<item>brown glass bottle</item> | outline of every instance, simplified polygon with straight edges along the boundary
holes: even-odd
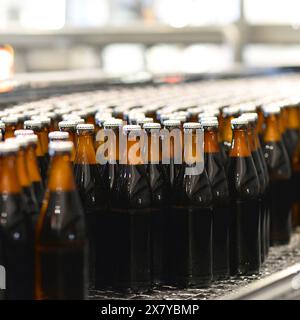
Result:
[[[42,145],[42,124],[40,121],[36,120],[26,120],[24,123],[24,129],[26,129],[33,130],[36,135],[37,135],[38,139],[36,150],[36,154],[41,174],[42,179],[44,186],[46,183],[47,176],[48,170],[48,166],[49,162],[48,161]]]
[[[147,156],[148,163],[147,168],[147,172],[149,179],[151,189],[152,197],[151,224],[151,233],[152,271],[152,280],[154,285],[160,285],[166,282],[168,278],[168,266],[167,239],[166,231],[168,222],[167,217],[167,213],[170,207],[169,194],[170,196],[170,186],[168,178],[166,177],[162,166],[161,157],[161,138],[160,133],[161,125],[158,123],[145,123],[143,127],[147,134],[147,145],[148,149]]]
[[[36,230],[36,272],[35,295],[36,299],[64,300],[68,299],[79,300],[86,298],[87,290],[87,244],[84,217],[79,195],[76,189],[70,158],[72,143],[68,142],[52,142],[49,146],[49,151],[51,158],[47,188]]]
[[[201,123],[204,129],[204,146],[205,166],[211,186],[213,198],[213,279],[221,279],[226,278],[230,275],[229,262],[229,228],[230,208],[229,189],[219,143],[218,140],[218,120],[203,120]]]
[[[238,110],[235,109],[237,108],[233,108],[227,107],[222,110],[222,129],[221,134],[223,143],[223,147],[226,152],[228,155],[231,148],[232,136],[231,120],[237,115]]]
[[[261,242],[261,261],[264,262],[266,254],[265,250],[266,244],[267,239],[266,230],[267,209],[265,201],[267,182],[262,161],[261,160],[259,153],[257,142],[254,131],[256,125],[257,115],[256,113],[245,113],[241,116],[248,121],[248,129],[247,127],[248,140],[252,158],[253,158],[259,181],[260,188],[259,203],[260,208],[260,212]]]
[[[48,163],[49,161],[48,146],[49,142],[48,135],[50,131],[51,118],[40,116],[35,116],[31,118],[34,120],[37,120],[41,122],[42,126],[41,131],[41,139],[42,149],[44,154],[47,159]]]
[[[287,117],[286,122],[286,140],[290,143],[286,144],[288,153],[292,163],[292,177],[290,181],[290,191],[292,207],[292,219],[293,227],[297,227],[300,222],[300,194],[299,190],[300,186],[300,174],[298,162],[299,161],[300,141],[299,137],[300,129],[300,118],[299,105],[296,101],[291,101],[286,108]]]
[[[285,108],[286,110],[286,138],[289,143],[287,145],[287,150],[290,157],[290,159],[292,159],[296,149],[299,139],[300,121],[299,106],[297,105],[291,104],[293,105],[289,105]]]
[[[5,127],[4,140],[8,138],[10,138],[14,137],[14,131],[17,129],[18,119],[16,116],[9,116],[1,119],[5,123]]]
[[[266,107],[264,110],[266,119],[266,124],[263,137],[264,141],[264,154],[268,167],[270,179],[270,203],[271,229],[270,240],[272,245],[281,244],[285,244],[289,242],[292,230],[291,221],[291,210],[290,187],[291,167],[287,151],[284,143],[283,142],[279,127],[279,117],[280,109],[271,105]]]
[[[91,281],[95,281],[97,289],[103,287],[103,282],[108,279],[107,270],[102,266],[106,266],[106,252],[110,249],[104,236],[103,233],[107,234],[108,224],[107,226],[108,217],[108,190],[102,177],[100,165],[96,161],[96,157],[93,140],[94,128],[93,124],[81,124],[77,126],[77,148],[74,163],[74,174],[77,187],[81,200],[87,225],[87,230],[90,243],[90,275]]]
[[[114,182],[118,174],[119,166],[120,168],[119,142],[120,132],[122,129],[123,123],[121,119],[112,119],[104,122],[103,127],[103,131],[98,131],[98,136],[99,144],[96,152],[101,152],[101,146],[104,142],[104,135],[108,135],[110,134],[114,135],[115,139],[110,146],[111,153],[107,155],[108,159],[106,164],[101,165],[101,170],[103,178],[109,190],[112,190]]]
[[[127,164],[122,164],[119,169],[119,173],[117,177],[114,181],[112,192],[111,213],[114,220],[114,227],[111,231],[113,236],[114,265],[115,270],[114,281],[113,285],[120,289],[128,289],[134,291],[149,289],[151,285],[151,259],[150,218],[152,198],[151,190],[146,170],[146,168],[140,153],[136,154],[132,150],[137,147],[137,141],[131,141],[129,135],[137,136],[141,131],[140,126],[133,125],[123,127],[124,138],[127,142],[127,150],[124,150]]]
[[[240,118],[232,119],[233,136],[231,149],[229,155],[228,178],[229,187],[231,198],[231,216],[230,239],[230,266],[231,274],[251,274],[259,272],[261,264],[260,211],[259,201],[260,189],[259,180],[249,145],[247,130],[247,120]]]
[[[171,189],[173,188],[174,182],[180,171],[182,162],[183,145],[182,138],[182,128],[180,120],[167,120],[163,123],[166,134],[169,134],[170,139],[169,142],[169,149],[170,147],[169,153],[162,150],[162,159],[164,171],[170,182]],[[162,137],[164,146],[168,143],[165,139],[168,137],[163,134]]]
[[[16,169],[16,155],[18,148],[16,144],[2,142],[0,145],[0,208],[1,212],[0,227],[0,245],[1,249],[0,260],[0,264],[4,266],[6,270],[6,289],[4,294],[6,299],[10,300],[27,299],[33,299],[33,286],[34,282],[33,259],[33,234],[27,214],[24,209],[23,200],[21,193],[21,188]]]
[[[29,178],[31,182],[37,202],[39,209],[41,206],[44,194],[44,188],[36,155],[36,147],[38,142],[38,138],[32,130],[16,130],[15,133],[16,136],[22,136],[26,138],[28,143],[27,147],[25,151],[25,157],[27,165]]]
[[[68,132],[60,131],[53,131],[48,134],[48,136],[49,142],[62,141],[69,141],[69,134]]]
[[[16,164],[17,164],[16,168],[19,181],[22,190],[21,194],[23,199],[24,208],[29,218],[34,230],[36,223],[39,209],[38,204],[31,181],[29,175],[28,165],[26,161],[26,150],[28,146],[28,140],[24,137],[18,136],[15,138],[10,138],[6,140],[8,144],[9,143],[18,144],[19,148],[17,155]]]
[[[184,123],[184,132],[185,136],[190,135],[192,141],[185,141],[185,153],[184,162],[174,183],[174,196],[173,209],[170,218],[170,234],[171,244],[170,248],[171,256],[171,263],[170,282],[174,285],[181,287],[203,287],[209,285],[212,280],[212,224],[213,220],[212,205],[212,192],[206,170],[204,167],[204,157],[201,151],[201,145],[198,151],[196,146],[200,141],[196,133],[201,127],[199,123]]]

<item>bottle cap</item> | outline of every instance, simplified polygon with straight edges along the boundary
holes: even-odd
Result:
[[[154,129],[161,129],[161,124],[159,123],[149,122],[151,123],[147,123],[143,124],[143,129],[151,129],[149,130]]]
[[[139,125],[125,125],[124,127],[123,125],[123,130],[124,132],[135,131],[139,131],[141,130],[141,126]]]
[[[94,125],[92,124],[87,124],[83,123],[85,124],[78,124],[76,128],[77,132],[79,130],[83,130],[94,131]]]
[[[254,112],[250,113],[243,113],[240,117],[246,118],[248,121],[254,122],[256,121],[258,117],[257,113],[253,113]]]
[[[118,128],[122,126],[123,125],[123,121],[120,119],[112,119],[105,121],[103,124],[104,128]]]
[[[10,125],[17,124],[18,122],[18,117],[14,115],[9,115],[11,116],[4,117],[2,118],[2,122],[4,122],[6,124]]]
[[[49,126],[51,122],[51,119],[48,117],[41,116],[37,115],[33,116],[30,118],[33,120],[37,120],[41,122],[42,124],[42,126],[47,126],[47,125]]]
[[[16,153],[19,149],[19,145],[18,143],[14,143],[0,142],[0,155],[3,155],[11,153]]]
[[[153,118],[147,117],[143,118],[140,118],[136,120],[136,123],[141,126],[142,126],[147,123],[151,123],[153,122]]]
[[[234,126],[242,125],[246,125],[248,124],[248,120],[247,119],[242,117],[237,117],[239,118],[235,118],[231,120],[231,125]]]
[[[180,120],[172,119],[168,120],[165,120],[163,123],[164,126],[167,127],[177,127],[181,125],[181,124]]]
[[[198,122],[186,122],[188,123],[184,123],[183,126],[184,129],[201,129],[202,127],[200,123]]]
[[[15,136],[19,136],[32,135],[34,134],[34,131],[29,129],[21,129],[19,130],[15,130],[14,133]]]
[[[77,123],[73,120],[64,120],[66,121],[61,121],[58,123],[59,129],[66,128],[71,128],[75,129],[77,125]]]
[[[205,128],[206,127],[218,127],[219,124],[217,119],[213,119],[214,118],[210,119],[204,119],[201,121],[201,125]]]
[[[32,129],[32,130],[36,129],[40,129],[42,128],[42,124],[41,121],[37,120],[26,120],[24,123],[24,129]]]
[[[68,140],[69,138],[69,133],[64,131],[53,131],[48,134],[49,140]]]
[[[262,107],[262,109],[265,115],[275,114],[279,114],[280,112],[280,107],[277,105],[269,104],[271,105],[266,105]]]

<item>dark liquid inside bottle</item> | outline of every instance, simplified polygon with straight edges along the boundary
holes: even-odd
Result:
[[[37,182],[33,182],[32,187],[33,185],[34,194],[35,194],[38,206],[40,209],[43,200],[44,192],[44,188],[42,182],[43,181],[35,181]]]
[[[292,158],[296,148],[299,138],[299,130],[297,129],[288,128],[285,132],[284,136],[284,140],[288,154],[290,159]]]
[[[150,223],[151,205],[152,197],[145,165],[140,165],[122,165],[119,170],[119,176],[116,180],[112,192],[112,206],[111,213],[114,224],[112,229],[110,238],[114,259],[112,266],[114,270],[114,276],[113,287],[123,290],[128,289],[134,291],[149,289],[151,285],[151,252]]]
[[[5,298],[9,300],[29,299],[33,299],[34,280],[33,259],[33,234],[30,223],[27,216],[22,207],[22,199],[20,194],[0,194],[0,206],[3,219],[0,225],[0,248],[3,250],[0,255],[0,257],[4,260],[0,261],[0,265],[4,266],[6,270],[6,285]]]
[[[88,235],[90,242],[90,277],[92,282],[95,282],[96,288],[101,288],[112,279],[108,275],[112,272],[107,266],[106,260],[110,260],[111,252],[108,242],[110,229],[108,207],[108,195],[106,187],[102,178],[101,167],[97,164],[74,164],[74,172],[75,180],[81,200],[85,215]]]
[[[289,179],[291,174],[290,164],[286,150],[282,142],[278,141],[279,142],[266,142],[264,148],[265,157],[267,162],[270,176],[270,203],[271,225],[271,245],[280,244],[285,244],[289,242],[292,230],[291,221],[291,202],[290,183]]]
[[[260,216],[260,229],[261,237],[260,235],[261,241],[261,259],[262,263],[264,261],[267,254],[266,250],[267,242],[267,228],[268,216],[267,218],[268,213],[268,209],[266,201],[265,193],[266,187],[266,182],[264,170],[258,150],[256,150],[251,152],[252,157],[254,162],[257,173],[260,186],[260,192],[258,202],[259,200]]]
[[[150,184],[152,196],[151,229],[151,240],[152,262],[152,279],[154,284],[159,285],[166,281],[167,277],[167,260],[166,235],[165,230],[168,223],[167,216],[169,205],[170,186],[162,168],[161,164],[149,164],[147,168]]]
[[[47,158],[44,156],[37,156],[38,163],[40,170],[41,175],[44,186],[46,183],[48,172],[48,163],[49,165]]]
[[[252,157],[230,157],[229,164],[229,186],[231,197],[231,213],[230,244],[230,264],[231,274],[250,274],[259,272],[261,263],[261,241],[259,191],[259,183],[258,178]]]
[[[86,298],[87,290],[87,270],[86,266],[87,252],[87,245],[85,239],[84,221],[81,215],[81,206],[77,192],[73,191],[69,191],[57,192],[51,191],[49,195],[49,200],[40,240],[36,248],[37,269],[38,299],[71,299],[80,300]],[[56,220],[56,225],[60,224],[60,228],[52,228],[51,221],[58,211],[63,219],[59,224]]]
[[[212,195],[206,170],[197,175],[189,175],[185,174],[185,166],[182,166],[182,170],[175,183],[175,190],[174,194],[177,198],[170,215],[169,240],[169,247],[171,258],[171,262],[170,283],[177,286],[182,287],[192,286],[197,287],[204,287],[210,284],[212,279],[212,227],[213,215],[211,205]]]
[[[25,208],[24,209],[28,216],[34,229],[35,226],[37,221],[39,211],[38,210],[38,205],[36,200],[35,195],[33,188],[34,187],[30,185],[30,186],[22,188],[22,193],[24,201]]]
[[[205,153],[205,165],[211,185],[213,197],[213,275],[214,279],[225,278],[229,276],[229,227],[230,209],[229,190],[224,168],[220,153]]]

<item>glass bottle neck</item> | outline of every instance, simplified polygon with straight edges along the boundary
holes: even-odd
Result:
[[[37,182],[41,181],[41,177],[37,162],[35,151],[35,146],[33,145],[29,145],[26,151],[26,153],[25,155],[28,168],[28,171],[30,179],[33,182]]]
[[[72,191],[75,190],[75,185],[72,168],[70,160],[70,155],[66,153],[61,154],[55,154],[51,159],[49,175],[48,184],[48,190],[54,192]]]
[[[247,129],[245,128],[241,129],[234,129],[233,132],[233,136],[230,153],[230,157],[249,157],[251,154],[248,138]]]
[[[229,116],[225,118],[223,118],[222,125],[222,141],[224,142],[231,143],[232,139],[232,132],[231,125],[231,121],[233,118],[233,116]]]
[[[281,140],[281,134],[279,124],[279,120],[277,115],[273,114],[274,115],[269,115],[266,119],[266,125],[264,133],[264,141],[267,142],[276,142]]]
[[[79,133],[77,137],[77,145],[75,158],[74,163],[79,164],[96,164],[96,156],[95,152],[94,145],[93,137],[91,133]]]
[[[20,185],[21,183],[21,187],[25,188],[30,186],[31,182],[30,181],[26,163],[25,156],[25,151],[22,147],[18,152],[17,157],[17,169]]]
[[[205,129],[204,134],[204,152],[207,153],[216,153],[220,152],[220,149],[218,141],[218,130],[216,129]]]
[[[0,193],[19,193],[21,190],[21,188],[17,174],[16,167],[16,157],[15,153],[10,155],[4,156],[0,156]]]

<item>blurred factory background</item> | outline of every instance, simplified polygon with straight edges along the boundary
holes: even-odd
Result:
[[[105,73],[111,75],[129,74],[141,71],[149,71],[155,73],[194,72],[207,72],[226,69],[242,64],[249,66],[300,65],[300,0],[295,0],[0,0],[0,45],[9,44],[0,48],[0,78],[5,78],[12,70],[4,68],[12,62],[12,49],[14,53],[14,72],[19,73],[55,70],[84,69],[100,68]]]

